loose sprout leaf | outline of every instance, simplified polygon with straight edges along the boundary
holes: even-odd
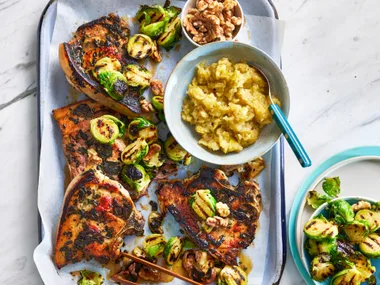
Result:
[[[333,177],[331,178],[325,178],[325,179],[322,185],[323,191],[328,195],[332,197],[337,197],[340,192],[340,178],[338,177]]]
[[[310,191],[309,192],[307,198],[307,204],[313,208],[314,209],[316,209],[323,204],[330,201],[331,199],[330,197],[324,194],[321,194],[314,190]]]
[[[350,223],[354,221],[354,217],[355,215],[352,209],[350,204],[344,200],[337,200],[329,203],[330,214],[333,219],[339,224],[343,224]]]
[[[103,278],[101,274],[87,270],[84,270],[80,272],[81,277],[80,278],[78,281],[78,285],[101,285],[103,282]]]

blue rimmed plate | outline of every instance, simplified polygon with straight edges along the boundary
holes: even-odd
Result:
[[[322,191],[322,182],[323,178],[331,176],[339,176],[341,180],[341,196],[362,196],[370,198],[376,201],[380,200],[380,170],[380,147],[374,146],[369,146],[347,150],[332,157],[323,163],[308,177],[299,190],[294,200],[289,219],[289,240],[291,252],[297,268],[308,285],[321,284],[328,284],[328,282],[323,283],[312,280],[308,270],[308,263],[303,261],[303,225],[314,215],[314,210],[310,207],[306,205],[306,198],[308,191],[313,190]],[[377,268],[377,272],[380,272],[380,264],[374,264]]]

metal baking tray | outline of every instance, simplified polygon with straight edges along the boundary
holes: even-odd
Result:
[[[268,197],[270,200],[270,220],[268,236],[269,242],[265,257],[263,257],[265,264],[265,271],[261,284],[279,284],[284,269],[286,258],[286,233],[285,198],[284,173],[284,142],[282,137],[279,141],[264,157],[265,161],[270,161],[270,167],[265,174],[265,178],[267,186],[264,191],[268,191]],[[38,29],[38,52],[37,56],[38,84],[37,94],[38,98],[39,126],[39,149],[40,151],[42,133],[44,128],[44,112],[52,112],[44,109],[44,98],[52,95],[47,93],[45,89],[47,82],[48,75],[49,51],[55,23],[57,11],[57,0],[51,0],[47,5],[42,14]],[[254,0],[248,9],[254,12],[255,15],[278,19],[278,14],[271,0]],[[40,216],[38,220],[39,232],[39,239],[41,242],[44,236],[44,231]]]

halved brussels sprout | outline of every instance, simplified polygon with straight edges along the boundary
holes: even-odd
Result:
[[[173,265],[179,258],[182,252],[182,239],[178,237],[171,237],[168,241],[165,247],[164,252],[164,258],[167,264],[169,265]]]
[[[215,216],[216,206],[216,200],[211,193],[212,192],[208,189],[200,189],[195,192],[192,196],[189,201],[191,207],[198,216],[199,217],[203,220],[205,220],[209,217],[211,217]]]
[[[371,261],[366,257],[362,254],[360,252],[356,251],[354,255],[349,256],[349,260],[355,264],[355,266],[357,269],[366,280],[368,278],[376,272],[376,268],[375,267],[371,265]]]
[[[326,240],[318,241],[308,238],[305,242],[305,248],[312,257],[317,256],[315,255],[326,253],[326,254],[330,254],[336,247],[336,241],[335,239],[331,240]]]
[[[155,109],[159,111],[163,110],[164,106],[163,103],[164,105],[164,97],[162,96],[153,96],[152,100],[152,104]]]
[[[318,281],[322,281],[331,276],[334,274],[335,268],[333,264],[330,260],[330,255],[326,254],[320,254],[313,258],[311,265],[310,272],[313,279]]]
[[[145,141],[149,144],[151,144],[157,141],[158,139],[158,131],[156,126],[155,125],[151,125],[151,126],[141,129],[138,133],[138,137],[141,138],[145,139]]]
[[[139,138],[127,146],[126,147],[121,154],[121,161],[125,164],[133,164],[137,163],[146,156],[149,150],[149,147],[147,143],[144,139],[140,138]]]
[[[111,58],[107,57],[103,57],[105,58],[102,58],[96,62],[93,70],[93,74],[95,78],[99,79],[99,73],[101,73],[105,71],[120,71],[121,67],[121,66],[120,62],[116,59]]]
[[[159,255],[163,253],[165,248],[166,242],[165,238],[160,234],[152,234],[148,236],[147,236],[143,243],[143,248],[145,252],[149,257],[154,258],[158,257]]]
[[[162,35],[158,38],[157,43],[160,46],[164,48],[168,51],[172,48],[173,48],[176,42],[178,41],[181,34],[181,21],[179,17],[177,17],[169,23],[168,27]]]
[[[169,159],[170,159],[177,162],[182,161],[183,161],[187,154],[188,154],[187,151],[182,148],[177,142],[174,138],[173,136],[169,136],[165,142],[164,144],[164,148],[167,155]]]
[[[316,209],[321,205],[326,202],[328,202],[332,199],[328,196],[323,194],[321,194],[314,190],[310,191],[309,192],[307,198],[307,204],[311,206],[314,209]]]
[[[100,273],[94,272],[87,270],[83,270],[81,271],[80,272],[80,278],[78,281],[78,285],[101,285],[103,282],[103,277]]]
[[[380,235],[376,233],[375,233],[368,235],[363,242],[359,243],[359,250],[366,256],[370,258],[376,258],[380,257]]]
[[[125,69],[124,73],[128,83],[128,85],[135,87],[139,86],[143,88],[149,87],[152,76],[152,75],[147,69],[136,64],[128,64],[125,68]]]
[[[125,165],[122,169],[120,176],[121,174],[121,180],[126,183],[133,189],[138,192],[140,192],[143,190],[148,186],[150,182],[150,178],[148,174],[146,173],[144,168],[140,165],[136,164],[132,164],[130,165]]]
[[[154,46],[152,54],[150,56],[153,60],[157,62],[161,62],[162,61],[162,57],[158,46],[156,41],[152,41],[154,42]]]
[[[380,212],[373,211],[368,209],[362,209],[364,210],[360,210],[356,213],[355,218],[356,221],[364,220],[368,223],[370,232],[374,232],[380,228]]]
[[[163,234],[162,224],[163,218],[163,217],[160,213],[156,211],[153,211],[149,214],[148,219],[148,226],[152,233]]]
[[[345,284],[350,285],[360,285],[362,281],[363,283],[365,280],[359,271],[354,267],[355,268],[351,268],[343,270],[334,275],[331,280],[330,285],[341,285]]]
[[[108,95],[115,100],[120,100],[124,98],[124,95],[128,88],[127,81],[124,75],[118,71],[110,70],[104,70],[98,74],[99,83],[103,86]]]
[[[122,136],[120,129],[123,133],[125,129],[124,125],[121,121],[114,117],[109,115],[106,115],[90,120],[90,129],[91,133],[95,139],[101,143],[106,144],[113,144],[116,138]]]
[[[248,283],[248,278],[246,274],[243,269],[237,266],[230,266],[226,265],[220,272],[218,277],[218,281],[217,284],[220,285],[247,285]]]
[[[143,59],[149,56],[153,53],[154,49],[154,44],[152,40],[149,36],[142,34],[136,34],[130,38],[127,45],[127,51],[129,55],[133,58],[138,59]]]
[[[138,138],[137,137],[139,136],[139,131],[145,128],[152,126],[153,124],[146,119],[142,117],[140,117],[133,119],[129,124],[127,130],[127,134],[129,138],[129,139],[133,140]]]
[[[164,163],[165,160],[161,150],[162,149],[160,145],[156,143],[154,143],[150,145],[148,154],[143,158],[142,162],[145,167],[152,168],[156,168],[161,167]]]
[[[329,202],[328,206],[329,208],[330,214],[338,224],[343,224],[350,223],[354,221],[354,217],[355,215],[352,209],[350,204],[347,201],[343,200],[335,200],[337,201]]]
[[[353,222],[344,226],[344,231],[350,241],[355,243],[364,241],[364,239],[368,236],[369,232],[369,227],[367,222],[365,221],[353,221]]]
[[[305,224],[304,228],[304,232],[309,238],[317,240],[330,239],[330,240],[335,238],[338,234],[338,227],[332,223],[328,221],[325,217],[321,216],[319,216],[310,220]]]
[[[140,8],[136,14],[135,19],[140,22],[146,20],[147,15],[149,17],[151,22],[155,22],[163,20],[167,15],[167,12],[162,6],[158,5],[149,6],[147,5],[141,5]]]
[[[143,251],[140,247],[136,247],[132,250],[132,254],[137,257],[142,259],[146,259],[147,257],[145,251]]]

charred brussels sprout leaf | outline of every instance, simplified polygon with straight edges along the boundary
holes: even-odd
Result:
[[[127,44],[127,51],[129,55],[133,58],[138,59],[143,59],[149,56],[153,53],[154,49],[154,44],[152,40],[149,36],[142,34],[136,34],[130,38]]]
[[[374,233],[367,236],[363,242],[359,243],[359,250],[366,256],[370,258],[379,258],[380,256],[380,237],[378,233]]]
[[[165,238],[160,234],[152,234],[148,236],[147,236],[144,242],[143,243],[143,248],[145,252],[148,256],[152,258],[156,258],[157,257],[163,253],[165,248],[166,242]]]
[[[142,117],[140,117],[132,120],[128,126],[127,131],[128,138],[132,140],[137,139],[138,135],[139,135],[139,131],[145,128],[152,126],[153,124],[146,119]]]
[[[165,115],[163,110],[161,111],[159,111],[158,116],[159,120],[163,122],[167,122],[166,121]]]
[[[152,38],[152,39],[156,38],[161,34],[162,34],[166,27],[169,20],[169,19],[170,18],[166,17],[162,20],[158,22],[153,23],[151,22],[149,17],[146,17],[144,21],[141,23],[139,31],[144,34]]]
[[[183,161],[183,164],[186,166],[190,165],[192,161],[192,156],[188,153],[185,157]]]
[[[376,277],[373,275],[369,277],[367,281],[369,285],[376,285],[377,283]]]
[[[358,221],[364,220],[365,221],[368,223],[370,232],[374,232],[380,228],[380,212],[373,211],[368,209],[364,209],[358,211],[355,216],[355,220]]]
[[[333,239],[338,235],[338,227],[332,223],[328,221],[325,217],[321,216],[319,216],[310,220],[305,224],[304,229],[304,233],[310,238],[319,241],[326,239],[332,240]]]
[[[237,266],[230,266],[226,265],[220,272],[218,277],[218,281],[217,284],[220,285],[247,285],[248,283],[248,279],[246,274],[243,269]]]
[[[112,119],[108,117],[104,116],[90,120],[90,129],[91,133],[95,139],[101,143],[106,144],[113,144],[113,143],[117,137],[118,138],[120,134],[120,132],[118,124]]]
[[[329,203],[329,208],[330,214],[338,224],[343,224],[350,223],[354,221],[354,217],[355,215],[352,209],[350,204],[344,200],[337,200]]]
[[[330,201],[332,199],[328,196],[323,194],[321,194],[314,190],[310,191],[309,192],[307,198],[307,204],[313,208],[314,209],[316,209],[323,204]]]
[[[331,281],[330,284],[333,285],[340,285],[345,284],[356,285],[360,285],[365,280],[359,271],[354,267],[352,268],[346,269],[339,272],[333,276]]]
[[[362,274],[363,278],[367,279],[375,273],[376,269],[375,267],[371,265],[371,261],[369,259],[359,252],[355,252],[354,254],[349,256],[348,258],[355,266],[358,271]]]
[[[174,138],[173,136],[169,136],[167,140],[165,141],[164,146],[165,152],[169,159],[170,159],[177,162],[182,161],[183,161],[188,153],[187,152],[187,151],[182,148],[177,142]]]
[[[164,258],[167,264],[169,265],[173,265],[179,258],[182,252],[182,242],[181,238],[177,237],[171,237],[168,241],[165,247],[164,252]]]
[[[189,201],[190,205],[193,210],[197,215],[197,216],[203,220],[207,220],[207,217],[211,217],[215,216],[216,206],[216,200],[212,194],[211,193],[209,189],[200,189],[195,192],[192,196]]]
[[[142,166],[137,164],[132,164],[134,165],[125,165],[122,169],[120,176],[121,174],[121,180],[126,183],[133,189],[138,192],[140,192],[148,186],[150,182],[150,178],[147,174]]]
[[[78,285],[101,285],[103,282],[103,278],[101,274],[87,270],[84,270],[80,271],[80,278],[78,281]]]
[[[365,240],[369,233],[369,227],[368,222],[364,221],[353,221],[353,222],[344,226],[344,231],[350,241],[354,243],[361,242]]]
[[[163,110],[164,106],[164,97],[162,96],[153,96],[152,100],[152,104],[155,109],[159,111]]]
[[[338,177],[333,177],[331,178],[325,178],[325,179],[322,185],[323,191],[328,195],[332,197],[337,197],[340,192],[340,178]]]
[[[141,138],[138,138],[137,140],[127,146],[126,147],[123,151],[121,155],[121,159],[124,164],[133,164],[137,163],[146,156],[149,150],[149,147],[145,140]]]
[[[164,157],[160,145],[156,143],[150,145],[148,154],[144,157],[142,163],[145,167],[150,168],[157,168],[161,167],[164,163]]]
[[[166,8],[166,11],[168,15],[171,19],[178,16],[181,13],[182,9],[178,7],[174,6],[169,6],[171,7]]]
[[[181,34],[181,21],[179,17],[177,17],[169,23],[168,27],[164,33],[158,38],[157,43],[158,45],[162,47],[168,51],[172,48],[173,48],[176,42],[178,41]]]
[[[128,83],[128,85],[135,87],[140,86],[141,88],[145,88],[149,86],[150,85],[150,81],[152,77],[151,73],[145,68],[140,66],[136,64],[130,64],[126,66],[124,73]]]
[[[124,94],[127,90],[128,88],[127,81],[124,75],[118,71],[110,70],[106,70],[99,73],[98,76],[100,84],[102,85],[109,96],[115,100],[120,100],[124,98]]]
[[[156,211],[153,211],[149,214],[148,219],[148,226],[152,233],[163,234],[162,224],[163,218],[163,217],[160,213]]]
[[[322,281],[329,277],[333,275],[335,268],[333,264],[330,260],[330,256],[327,254],[321,254],[315,257],[314,257],[311,263],[311,267],[310,269],[311,275],[313,279],[318,281]]]

